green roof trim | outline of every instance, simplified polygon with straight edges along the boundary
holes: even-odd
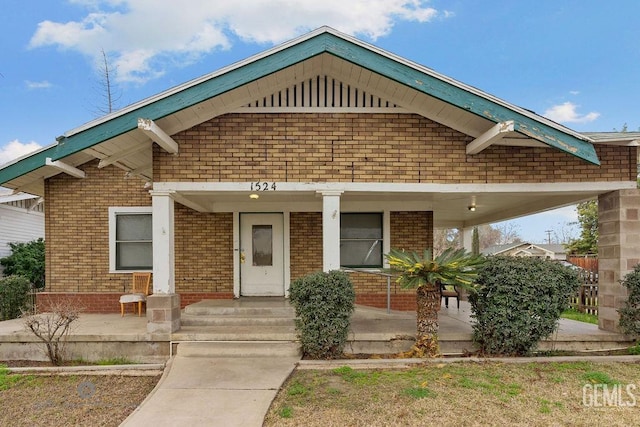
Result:
[[[571,154],[596,165],[600,165],[595,149],[591,143],[552,127],[500,104],[435,77],[400,62],[394,61],[378,53],[343,39],[337,38],[333,42],[327,44],[327,51],[341,58],[359,65],[414,89],[497,123],[509,120],[514,120],[514,130],[546,144]]]
[[[58,160],[137,128],[138,117],[156,120],[271,74],[325,52],[368,69],[402,84],[497,123],[513,119],[517,131],[596,165],[600,164],[593,145],[589,142],[570,135],[502,105],[443,80],[330,32],[324,31],[316,35],[281,49],[220,75],[210,78],[133,110],[129,111],[70,136],[60,138],[57,145],[9,165],[0,170],[0,185],[44,166],[46,157]]]

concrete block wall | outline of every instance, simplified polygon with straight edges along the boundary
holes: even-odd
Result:
[[[623,306],[627,298],[627,289],[619,283],[640,261],[640,189],[630,189],[611,192],[600,196],[598,200],[599,230],[598,254],[599,260],[598,313],[600,328],[608,331],[619,332],[619,315],[617,310]]]

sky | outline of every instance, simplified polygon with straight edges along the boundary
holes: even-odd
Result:
[[[2,0],[0,23],[0,164],[54,142],[56,137],[99,116],[107,109],[103,86],[104,57],[109,65],[115,107],[122,107],[246,58],[325,24],[342,31],[579,131],[640,130],[640,0],[541,0],[533,1],[493,0],[320,0],[178,0]],[[540,243],[548,240],[547,230],[566,235],[568,222],[576,221],[575,209],[570,207],[511,222],[524,240]]]

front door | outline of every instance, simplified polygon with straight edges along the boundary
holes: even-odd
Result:
[[[240,214],[240,254],[241,276],[240,295],[245,296],[284,296],[284,248],[283,213],[270,213],[268,214]]]

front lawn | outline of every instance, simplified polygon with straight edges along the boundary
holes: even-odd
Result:
[[[525,364],[489,362],[483,363],[465,362],[461,363],[426,363],[418,368],[395,370],[374,370],[358,371],[345,367],[325,371],[317,370],[298,370],[290,378],[275,400],[266,419],[265,426],[410,426],[441,425],[462,426],[491,425],[606,425],[610,426],[637,425],[640,415],[640,363],[529,363]]]
[[[564,311],[560,317],[583,322],[594,324],[598,325],[598,316],[593,314],[585,313],[579,311],[574,309],[569,309]]]
[[[89,375],[31,375],[9,374],[4,366],[0,365],[0,426],[118,426],[147,396],[159,380],[159,376]]]

